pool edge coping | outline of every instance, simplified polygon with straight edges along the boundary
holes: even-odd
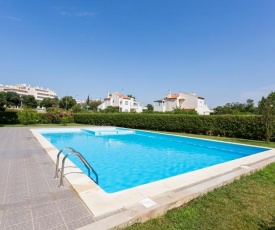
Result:
[[[96,220],[95,222],[88,226],[101,229],[107,229],[119,226],[125,226],[129,223],[144,221],[148,219],[164,213],[168,210],[179,206],[198,196],[224,184],[230,182],[244,174],[248,174],[269,164],[275,161],[275,149],[267,148],[271,150],[266,151],[239,159],[198,170],[148,184],[139,186],[119,192],[110,194],[106,193],[98,186],[86,175],[73,173],[76,170],[66,169],[66,178],[73,188],[78,194],[82,200],[93,214]],[[30,129],[35,137],[55,163],[58,150],[41,135],[36,129],[44,129],[42,128]],[[156,204],[148,208],[142,205],[139,201],[149,198]],[[69,159],[65,166],[75,166]],[[85,226],[80,229],[89,229]],[[79,168],[80,173],[82,172]]]

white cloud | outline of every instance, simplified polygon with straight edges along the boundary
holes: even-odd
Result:
[[[22,21],[22,19],[17,17],[14,17],[9,16],[5,17],[2,18],[15,21]]]
[[[64,16],[80,17],[96,17],[97,15],[97,13],[91,12],[71,12],[63,11],[59,13]]]
[[[275,91],[275,85],[268,85],[270,86],[265,86],[257,89],[245,92],[241,94],[241,98],[246,99],[244,100],[249,99],[253,99],[255,101],[259,101],[263,96],[265,97],[273,91],[274,93]]]

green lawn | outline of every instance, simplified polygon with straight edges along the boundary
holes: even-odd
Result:
[[[240,179],[236,180],[232,183],[224,186],[193,200],[183,207],[178,208],[168,211],[165,215],[148,221],[142,224],[136,224],[126,228],[127,230],[172,229],[212,229],[256,229],[275,230],[275,162],[262,170],[256,172],[249,176],[244,176]],[[269,143],[260,141],[208,136],[194,135],[173,133],[173,134],[219,140],[252,145],[256,145],[275,148],[275,142]]]
[[[275,142],[271,142],[252,140],[238,138],[234,138],[222,137],[214,136],[200,135],[183,133],[167,132],[161,132],[163,133],[179,135],[193,137],[198,138],[202,138],[214,140],[230,142],[243,144],[260,146],[265,147],[271,148],[275,148]]]
[[[125,229],[131,230],[138,229],[138,230],[147,229],[195,229],[193,230],[202,229],[264,229],[268,230],[275,229],[275,164],[273,163],[265,168],[265,169],[248,176],[243,177],[239,180],[234,181],[233,183],[219,188],[188,203],[186,207],[182,207],[168,211],[166,215],[149,221],[143,224],[138,224],[131,226]]]

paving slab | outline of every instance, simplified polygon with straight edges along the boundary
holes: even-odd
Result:
[[[65,180],[65,187],[58,188],[59,180],[54,180],[55,165],[46,152],[32,134],[29,128],[21,127],[1,127],[0,130],[0,230],[17,229],[43,230],[52,229],[77,229],[95,221],[92,214],[73,189]]]

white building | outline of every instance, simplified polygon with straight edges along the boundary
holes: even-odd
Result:
[[[174,109],[195,110],[200,115],[208,115],[214,111],[210,109],[209,109],[206,103],[205,102],[203,97],[196,96],[196,94],[194,93],[190,93],[180,92],[177,94],[172,94],[170,89],[168,93],[164,99],[154,101],[154,111],[164,112],[169,111],[173,111]]]
[[[103,103],[98,106],[98,111],[101,110],[103,110],[110,106],[118,108],[120,112],[138,112],[138,113],[143,111],[143,109],[142,105],[133,98],[131,97],[126,96],[117,92],[115,92],[111,94],[108,93],[108,96],[105,98],[104,99]]]
[[[31,87],[29,84],[28,86],[25,84],[7,85],[1,85],[0,83],[0,91],[9,92],[15,92],[21,96],[26,95],[32,95],[34,96],[36,100],[42,100],[45,98],[53,98],[57,97],[56,93],[53,91],[49,89],[44,89],[41,87]]]

